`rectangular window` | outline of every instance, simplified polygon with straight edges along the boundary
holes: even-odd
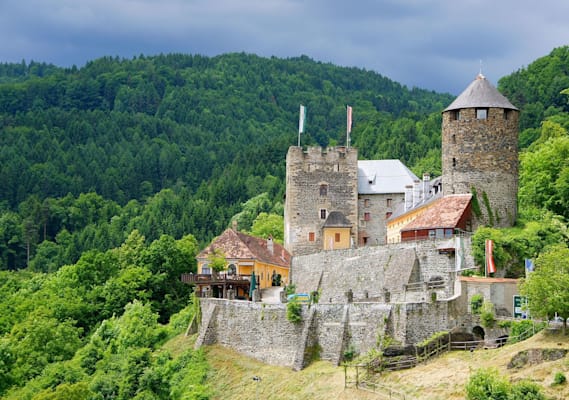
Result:
[[[323,184],[321,185],[320,186],[320,196],[327,196],[328,189],[328,185],[324,184]]]
[[[311,242],[314,242],[315,240],[315,233],[313,232],[309,232],[309,236],[308,240]]]
[[[429,230],[429,237],[430,239],[434,239],[435,237],[435,230]]]
[[[509,120],[510,118],[510,116],[511,110],[509,110],[505,109],[503,114],[504,120]]]
[[[453,235],[453,229],[447,228],[445,230],[445,238],[451,238]]]
[[[371,219],[371,214],[369,212],[365,212],[367,213],[364,213],[364,221],[370,221]]]
[[[362,237],[362,239],[363,245],[367,245],[369,240],[369,238],[367,237]]]
[[[439,228],[437,229],[436,230],[436,238],[439,239],[440,239],[444,237],[444,229]]]
[[[370,199],[364,199],[364,207],[369,207],[370,205]]]
[[[320,219],[326,219],[327,214],[326,209],[320,209]]]
[[[454,120],[460,120],[460,110],[455,110],[451,112],[451,119]]]
[[[202,267],[202,274],[210,275],[211,273],[211,269],[208,267]]]
[[[391,207],[392,205],[392,200],[393,199],[389,198],[386,200],[386,203],[387,207]]]
[[[340,242],[340,233],[335,233],[335,242]]]
[[[476,111],[476,118],[479,120],[486,120],[488,117],[488,108],[477,108]]]

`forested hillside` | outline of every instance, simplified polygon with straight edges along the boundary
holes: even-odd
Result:
[[[195,271],[195,253],[235,218],[243,229],[257,231],[274,228],[282,211],[285,157],[288,146],[297,144],[298,107],[302,103],[308,107],[307,132],[302,138],[302,144],[343,144],[345,139],[345,104],[354,106],[352,142],[363,158],[400,158],[417,172],[440,173],[440,113],[453,96],[406,88],[373,72],[318,63],[304,57],[286,60],[242,54],[231,54],[213,58],[185,55],[142,56],[132,60],[101,58],[81,68],[64,69],[39,63],[0,64],[0,368],[0,396],[9,399],[209,399],[213,394],[207,383],[208,365],[202,353],[163,344],[183,330],[196,311],[190,301],[190,288],[178,282],[181,271]],[[475,255],[480,262],[485,237],[496,241],[496,265],[509,276],[520,276],[523,257],[537,257],[555,245],[567,246],[569,209],[569,97],[560,91],[569,87],[569,47],[563,47],[498,82],[500,88],[522,112],[519,225],[506,231],[483,227],[474,236]]]
[[[308,107],[307,133],[302,138],[302,144],[332,144],[345,142],[345,106],[350,103],[355,109],[354,145],[361,147],[362,157],[400,158],[412,166],[439,146],[440,110],[451,100],[451,96],[415,89],[410,90],[376,73],[315,62],[306,57],[286,60],[242,54],[232,54],[211,58],[198,56],[174,54],[132,59],[104,58],[90,62],[83,68],[62,69],[40,63],[0,65],[0,174],[3,184],[0,188],[0,269],[18,269],[33,264],[37,270],[48,270],[33,258],[39,253],[64,253],[55,264],[75,262],[83,251],[93,248],[103,250],[119,245],[135,227],[151,242],[164,233],[179,238],[190,232],[203,244],[221,232],[247,199],[266,193],[271,204],[258,211],[271,211],[274,204],[281,201],[284,191],[284,163],[287,147],[297,143],[298,108],[301,103]],[[440,168],[434,157],[433,172]]]

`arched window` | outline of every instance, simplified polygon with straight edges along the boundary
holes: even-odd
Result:
[[[235,275],[236,273],[236,268],[235,264],[230,264],[228,267],[228,275]]]

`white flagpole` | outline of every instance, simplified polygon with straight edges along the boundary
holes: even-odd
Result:
[[[300,140],[301,133],[304,133],[305,127],[306,111],[306,107],[302,105],[300,105],[299,124],[298,143],[298,148],[301,145]]]
[[[346,113],[347,123],[346,128],[347,126],[346,133],[346,148],[349,149],[349,107],[347,104],[346,109]]]
[[[351,108],[348,104],[346,107],[347,117],[347,121],[346,146],[348,150],[350,147],[350,136],[352,121],[352,106]]]
[[[488,239],[486,239],[485,242],[485,254],[484,261],[485,259],[484,265],[485,273],[485,277],[487,277],[488,271]]]

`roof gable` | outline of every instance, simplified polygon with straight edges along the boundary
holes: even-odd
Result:
[[[470,203],[472,196],[471,194],[463,194],[459,195],[449,195],[438,199],[429,207],[400,231],[405,231],[425,229],[436,228],[455,228],[458,224],[460,220]]]
[[[411,171],[399,160],[391,159],[393,160],[362,160],[358,161],[358,194],[376,194],[399,193],[405,193],[405,185],[411,185],[419,178]]]
[[[206,258],[215,250],[221,250],[227,259],[252,259],[270,264],[281,266],[289,266],[291,257],[287,250],[281,245],[272,240],[272,253],[269,244],[271,240],[255,237],[235,230],[230,228],[224,231],[221,235],[214,239],[210,245],[200,252],[196,258],[201,259]]]

